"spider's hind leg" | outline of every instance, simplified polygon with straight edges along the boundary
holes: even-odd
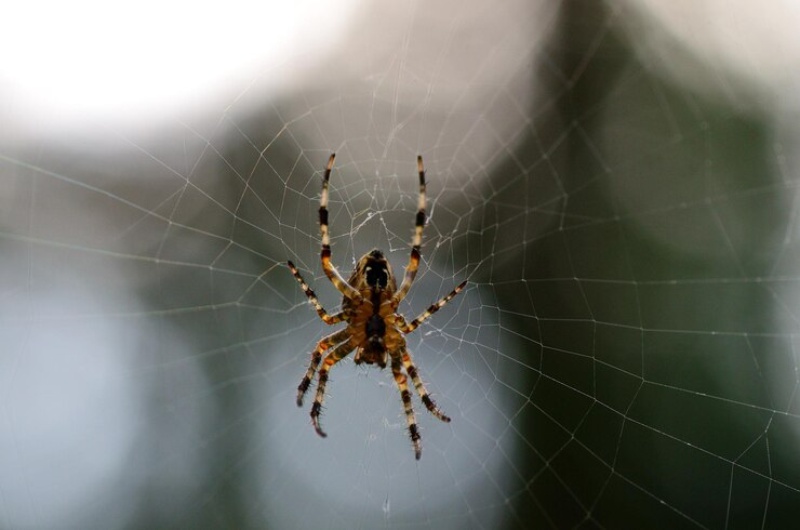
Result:
[[[315,399],[310,412],[312,423],[318,435],[325,438],[327,435],[322,429],[320,425],[319,418],[325,394],[325,388],[327,383],[329,370],[339,361],[350,353],[355,348],[350,339],[337,346],[325,357],[318,374],[318,384]]]
[[[412,362],[411,357],[407,351],[403,351],[402,356],[402,363],[406,371],[411,378],[416,390],[424,404],[430,413],[442,421],[448,423],[452,420],[440,410],[436,404],[430,397],[419,375],[416,367]]]
[[[312,353],[310,362],[306,373],[298,387],[297,400],[297,405],[300,407],[303,403],[303,398],[309,387],[318,366],[322,358],[322,353],[329,349],[333,346],[347,338],[347,328],[331,334],[321,339]]]
[[[391,367],[396,384],[400,392],[410,436],[411,438],[417,460],[421,459],[421,438],[412,405],[411,393],[408,387],[406,374],[402,374],[400,358],[394,355],[392,357]]]

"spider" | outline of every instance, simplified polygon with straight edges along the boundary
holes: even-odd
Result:
[[[427,410],[444,423],[452,421],[437,406],[428,394],[406,345],[404,334],[409,334],[457,295],[466,286],[466,280],[410,322],[397,312],[398,305],[408,294],[418,270],[423,230],[426,220],[426,194],[425,173],[421,155],[417,159],[419,186],[418,209],[409,262],[399,289],[389,263],[381,251],[375,248],[360,258],[347,282],[332,263],[328,219],[329,180],[336,153],[329,158],[324,175],[320,200],[319,219],[322,243],[321,260],[324,273],[343,296],[341,310],[333,314],[327,313],[294,264],[289,260],[288,266],[321,319],[329,325],[345,322],[347,327],[322,338],[312,352],[308,368],[298,387],[296,405],[302,406],[304,397],[318,368],[318,384],[314,401],[310,413],[312,423],[319,437],[327,437],[321,427],[319,418],[323,404],[329,371],[339,361],[356,349],[354,363],[377,364],[382,370],[389,362],[403,405],[409,432],[417,461],[421,456],[421,438],[412,406],[407,380],[408,375]]]

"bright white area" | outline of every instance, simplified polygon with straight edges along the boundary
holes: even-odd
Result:
[[[3,30],[0,34],[0,95],[4,100],[0,113],[17,122],[39,122],[45,127],[99,120],[145,120],[176,107],[194,107],[216,93],[241,91],[256,69],[267,70],[290,59],[332,45],[344,29],[348,14],[356,2],[298,0],[290,2],[240,0],[198,3],[185,0],[170,1],[104,2],[97,0],[77,0],[73,2],[43,1],[15,2],[3,8]]]
[[[625,20],[632,34],[632,41],[644,57],[644,61],[693,89],[718,98],[720,89],[724,91],[724,96],[737,98],[742,103],[755,103],[771,108],[784,105],[797,108],[797,89],[800,82],[797,66],[800,62],[800,40],[797,29],[800,24],[800,3],[793,0],[776,0],[765,4],[746,0],[680,0],[668,2],[657,0],[626,0],[634,12],[638,12],[642,18]]]

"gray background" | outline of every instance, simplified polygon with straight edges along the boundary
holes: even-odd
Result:
[[[800,516],[797,215],[795,31],[782,31],[791,14],[707,1],[669,10],[652,3],[570,1],[356,6],[345,26],[321,48],[301,48],[303,34],[326,31],[318,19],[307,21],[279,61],[255,64],[202,97],[144,117],[109,116],[64,123],[43,111],[3,108],[9,125],[0,137],[0,520],[2,528],[505,528],[782,527]],[[293,259],[331,312],[341,298],[321,273],[316,212],[322,170],[331,151],[338,152],[330,187],[333,260],[346,276],[361,253],[382,247],[399,274],[406,262],[416,206],[416,154],[426,157],[430,214],[419,277],[401,311],[410,319],[465,278],[468,288],[409,338],[409,347],[432,394],[453,423],[441,424],[414,401],[423,437],[423,459],[415,461],[391,373],[342,361],[332,372],[322,422],[330,436],[319,439],[293,398],[315,342],[330,329],[319,321],[284,264]]]

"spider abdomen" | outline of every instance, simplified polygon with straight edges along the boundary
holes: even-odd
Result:
[[[373,314],[367,321],[365,330],[368,343],[377,347],[383,350],[384,337],[386,329],[386,326],[384,321],[379,314]]]
[[[354,318],[351,324],[354,330],[354,339],[363,346],[357,349],[354,359],[355,364],[376,364],[382,368],[386,366],[389,353],[398,349],[403,344],[404,339],[395,324],[396,320],[391,302],[390,293],[384,291],[370,294],[364,293],[365,301],[354,311]]]

